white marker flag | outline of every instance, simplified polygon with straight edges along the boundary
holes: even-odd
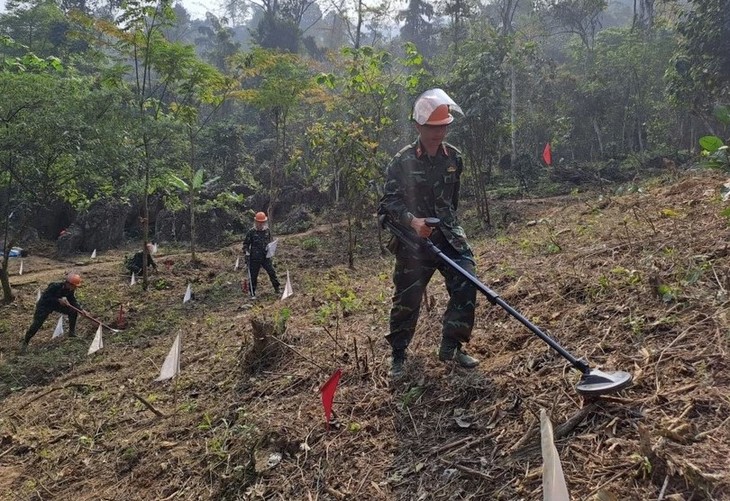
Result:
[[[87,354],[92,354],[99,350],[103,348],[102,327],[103,326],[99,325],[94,338],[90,346]]]
[[[271,242],[266,246],[267,251],[266,254],[267,259],[268,258],[272,258],[275,254],[277,247],[278,240],[275,240]]]
[[[180,371],[180,361],[181,343],[180,334],[178,333],[174,342],[163,364],[159,377],[154,381],[164,381],[175,377]]]
[[[95,259],[97,257],[97,253],[96,249],[94,249],[91,255],[91,259]]]
[[[20,263],[20,265],[18,274],[21,275],[23,274],[24,262],[21,258]]]
[[[152,248],[152,254],[157,254],[158,250],[158,245],[159,244],[155,243]]]
[[[39,300],[40,302],[41,296],[41,290],[40,287],[37,291],[36,304]]]
[[[130,286],[132,286],[136,284],[135,274],[136,273],[132,272],[130,282]]]
[[[57,324],[52,336],[52,340],[53,339],[60,336],[64,333],[63,322],[63,316],[60,316]]]
[[[543,461],[543,501],[569,501],[570,499],[559,456],[554,441],[552,425],[545,409],[540,409],[541,446]]]
[[[239,267],[240,261],[240,257],[239,255],[236,259],[234,267],[234,271],[237,271]]]
[[[292,295],[293,291],[288,270],[287,271],[287,276],[286,283],[284,289],[284,291],[282,295],[281,300],[283,300]]]
[[[183,303],[190,301],[192,294],[191,284],[188,284],[183,300]]]

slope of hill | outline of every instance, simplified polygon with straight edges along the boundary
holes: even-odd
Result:
[[[510,213],[513,223],[495,238],[472,236],[481,279],[521,313],[555,337],[567,350],[600,368],[633,372],[635,384],[622,392],[587,402],[573,389],[579,375],[541,341],[503,311],[481,298],[471,352],[483,361],[477,370],[467,371],[439,363],[435,358],[446,295],[440,276],[431,282],[404,378],[393,385],[388,379],[389,353],[384,339],[390,304],[392,258],[376,256],[377,240],[371,228],[362,229],[363,248],[353,271],[344,266],[344,227],[328,227],[319,232],[281,238],[278,273],[290,272],[295,295],[280,302],[263,275],[260,298],[253,303],[240,291],[241,272],[233,270],[238,246],[201,254],[203,265],[193,268],[185,255],[160,250],[173,264],[161,266],[146,293],[122,274],[122,252],[102,253],[97,259],[66,263],[34,255],[25,261],[26,274],[11,277],[19,300],[0,309],[0,500],[366,499],[371,500],[542,499],[538,426],[540,409],[547,409],[556,430],[556,442],[573,499],[727,499],[730,488],[730,392],[726,350],[729,342],[730,230],[722,196],[724,175],[696,172],[622,195],[593,195],[504,203],[494,209]],[[80,340],[50,339],[56,317],[51,316],[24,356],[17,355],[17,344],[31,318],[37,288],[75,268],[86,278],[80,296],[88,310],[111,323],[122,303],[129,326],[119,334],[105,332],[103,351],[86,356],[96,326],[80,319]],[[338,367],[344,371],[334,402],[335,418],[327,430],[318,389]],[[181,374],[171,382],[154,382],[176,334],[182,334]],[[253,325],[273,332],[254,347]],[[192,284],[194,300],[182,304],[186,284]]]

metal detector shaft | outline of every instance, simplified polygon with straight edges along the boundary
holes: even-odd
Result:
[[[416,234],[400,225],[392,222],[386,217],[382,222],[397,238],[414,250],[425,248],[434,254],[440,259],[467,279],[480,291],[486,296],[491,303],[501,307],[545,342],[573,365],[573,367],[585,374],[591,373],[590,367],[584,362],[576,358],[507,303],[496,293],[443,253],[430,239],[418,237]],[[437,218],[427,218],[426,225],[433,227],[439,224]]]
[[[69,303],[68,306],[83,316],[103,327],[108,329],[113,332],[119,332],[119,330],[113,328],[105,324],[99,320],[93,317],[81,310],[75,307]]]
[[[255,298],[255,291],[253,287],[253,284],[251,276],[250,259],[250,255],[249,257],[246,261],[246,265],[248,278],[249,286],[249,294],[251,298]]]

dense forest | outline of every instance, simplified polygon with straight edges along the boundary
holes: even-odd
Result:
[[[110,249],[129,239],[189,242],[193,261],[197,246],[216,246],[237,239],[255,211],[265,210],[279,233],[308,229],[316,219],[333,217],[356,226],[371,216],[388,158],[415,137],[408,116],[414,97],[429,87],[444,88],[466,112],[451,128],[449,140],[464,151],[468,180],[466,190],[485,229],[500,225],[490,212],[490,199],[517,194],[547,195],[570,191],[583,183],[627,182],[648,169],[675,169],[703,153],[707,163],[727,168],[730,86],[730,11],[722,0],[636,0],[632,2],[597,0],[449,0],[390,3],[228,0],[204,20],[193,20],[181,5],[166,1],[9,0],[0,19],[0,212],[4,260],[0,274],[5,302],[12,300],[7,271],[9,249],[40,238],[55,240],[65,228],[60,253]],[[551,145],[554,160],[549,167],[540,158],[546,143]],[[352,263],[357,242],[351,240],[346,248]]]

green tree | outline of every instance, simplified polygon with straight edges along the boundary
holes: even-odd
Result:
[[[406,9],[399,11],[396,18],[404,23],[400,30],[401,39],[405,42],[411,42],[415,44],[421,54],[428,56],[432,55],[435,49],[434,38],[436,30],[434,26],[435,10],[433,5],[423,0],[409,0]]]
[[[680,48],[675,58],[674,68],[669,73],[669,91],[677,104],[688,104],[690,110],[701,117],[712,134],[716,133],[712,120],[713,110],[718,103],[727,105],[730,101],[730,51],[727,44],[730,39],[730,9],[724,0],[689,0],[689,8],[683,15],[678,26],[678,31],[682,35]]]
[[[268,185],[269,205],[267,213],[270,220],[274,221],[275,208],[281,192],[286,173],[284,167],[288,162],[290,156],[288,130],[290,117],[297,109],[314,84],[306,64],[296,55],[257,48],[246,54],[241,54],[235,59],[239,72],[238,77],[242,88],[231,95],[258,109],[262,117],[273,127],[275,145],[273,157],[268,174]]]

